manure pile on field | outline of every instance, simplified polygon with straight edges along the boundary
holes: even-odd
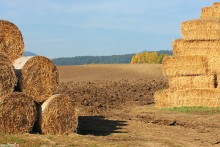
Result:
[[[47,134],[68,134],[73,132],[77,129],[78,120],[76,111],[72,100],[69,96],[61,94],[55,96],[54,94],[58,87],[59,81],[59,77],[57,69],[53,62],[47,58],[42,56],[37,56],[23,57],[22,55],[24,51],[24,44],[22,35],[17,26],[10,22],[2,20],[0,20],[0,32],[1,30],[0,39],[0,87],[0,132],[9,133],[23,133],[32,131],[33,127],[40,133]]]
[[[220,106],[220,85],[219,81],[220,77],[220,3],[214,3],[212,6],[203,8],[202,13],[200,19],[193,20],[187,21],[182,23],[181,30],[183,37],[182,39],[178,39],[173,41],[173,52],[174,56],[165,58],[163,61],[163,73],[167,76],[169,84],[169,89],[164,90],[156,92],[154,97],[155,99],[156,106],[161,107],[171,107],[194,106],[202,106],[215,107]]]

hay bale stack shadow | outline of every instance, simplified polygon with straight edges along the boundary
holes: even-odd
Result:
[[[1,52],[5,53],[12,62],[18,58],[21,57],[24,51],[24,44],[22,35],[20,31],[16,25],[8,21],[2,20],[0,20],[0,52]]]
[[[102,116],[79,116],[79,124],[78,128],[77,133],[81,135],[86,135],[103,136],[107,136],[112,134],[113,133],[128,133],[125,131],[121,131],[122,127],[128,125],[126,121],[114,120],[109,120],[104,118],[106,117]]]
[[[57,94],[52,96],[46,101],[41,105],[38,105],[37,112],[38,110],[38,115],[37,120],[35,124],[35,131],[36,131],[43,134],[70,134],[76,132],[78,124],[78,116],[77,112],[78,112],[75,108],[73,100],[68,96],[66,95],[61,94]]]
[[[21,133],[26,133],[31,131],[33,126],[35,122],[36,114],[36,106],[32,98],[21,93],[16,92],[11,95],[7,97],[3,98],[0,99],[0,132],[9,133],[16,133],[14,134]]]
[[[16,75],[18,78],[18,83],[16,89],[16,90],[24,93],[29,96],[33,97],[36,102],[41,103],[39,102],[43,102],[46,100],[57,90],[59,82],[59,78],[58,71],[56,67],[52,61],[45,57],[41,56],[31,56],[27,57],[22,57],[16,60],[15,60],[14,64],[13,64],[16,71]]]

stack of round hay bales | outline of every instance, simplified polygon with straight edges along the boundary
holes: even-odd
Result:
[[[57,69],[53,62],[48,58],[41,56],[22,57],[24,50],[24,45],[22,35],[19,29],[11,22],[0,20],[0,84],[0,132],[11,133],[19,133],[30,132],[35,124],[38,126],[38,131],[44,134],[69,134],[76,131],[78,118],[71,98],[65,95],[54,95],[58,87],[59,81],[59,77]]]
[[[202,13],[200,19],[191,20],[182,23],[181,30],[183,37],[182,39],[178,39],[173,41],[173,56],[165,58],[163,61],[163,73],[167,76],[169,84],[169,89],[164,90],[156,92],[154,96],[155,100],[156,106],[161,107],[171,107],[194,106],[202,106],[215,107],[220,106],[220,85],[219,81],[220,73],[220,10],[220,3],[215,3],[210,7],[206,7],[202,9]]]

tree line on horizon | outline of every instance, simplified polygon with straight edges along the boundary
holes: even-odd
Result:
[[[131,63],[132,57],[136,55],[137,54],[124,54],[126,55],[121,55],[103,56],[83,56],[69,57],[57,58],[53,59],[53,62],[57,65],[75,65],[92,64],[127,64]],[[166,50],[160,50],[162,51],[157,51],[158,54],[172,54],[172,51]]]
[[[172,55],[172,52],[169,52],[159,53],[155,51],[156,52],[143,52],[135,54],[132,58],[130,63],[133,64],[144,63],[157,64],[161,64],[163,60],[164,57]]]

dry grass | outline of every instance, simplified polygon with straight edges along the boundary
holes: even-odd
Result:
[[[199,56],[170,56],[172,57],[168,57],[164,58],[163,63],[163,69],[164,75],[169,76],[167,77],[178,76],[189,76],[206,75],[207,73],[208,65],[207,58]]]
[[[169,90],[164,90],[156,92],[154,96],[155,100],[155,103],[157,107],[175,107],[192,106],[196,106],[215,107],[219,107],[220,105],[220,90],[212,89],[190,89],[192,90],[188,90],[176,91],[172,92]]]
[[[68,96],[66,95],[61,94],[57,94],[52,96],[46,101],[38,108],[38,119],[36,125],[37,131],[42,133],[45,134],[70,134],[75,132],[77,128],[78,122],[78,114],[75,108],[73,100]]]
[[[218,19],[195,19],[197,20],[192,20],[183,22],[182,24],[181,31],[184,39],[189,40],[219,40],[220,38],[220,20]]]
[[[45,57],[40,56],[36,56],[34,57],[22,57],[16,60],[14,64],[15,69],[18,80],[17,90],[22,92],[32,97],[33,97],[36,102],[43,102],[49,97],[57,90],[59,78],[57,69],[55,65],[54,65],[52,61]]]
[[[12,62],[13,61],[18,58],[21,57],[24,51],[24,44],[21,32],[20,31],[17,27],[17,26],[10,22],[4,20],[0,20],[0,32],[1,30],[0,39],[0,52],[2,52],[6,54],[9,58]]]
[[[169,87],[171,91],[179,90],[194,89],[202,89],[200,88],[208,89],[212,89],[217,87],[215,87],[216,85],[215,80],[216,80],[215,76],[211,75],[212,76],[190,76],[174,77],[170,77],[168,81],[169,81]]]
[[[23,133],[31,131],[35,121],[36,115],[36,107],[34,102],[32,98],[25,95],[21,93],[14,93],[8,97],[0,99],[0,132],[9,133]]]

